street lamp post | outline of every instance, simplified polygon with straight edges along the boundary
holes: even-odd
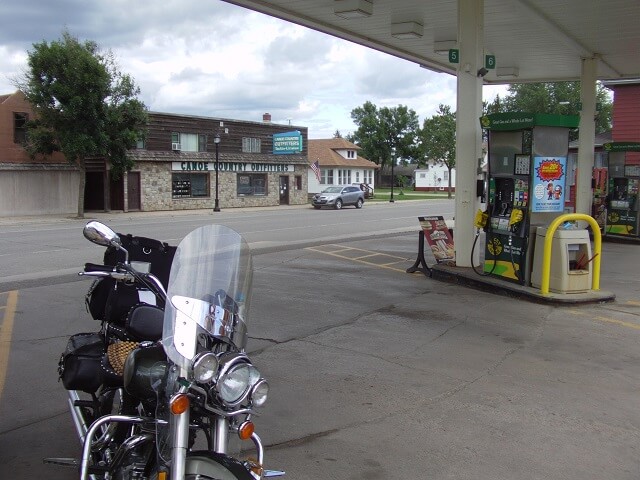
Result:
[[[395,154],[395,147],[393,147],[391,153],[391,190],[389,203],[394,203],[394,188],[395,178],[394,174]]]
[[[215,150],[215,200],[213,212],[220,212],[219,199],[219,150],[220,136],[217,132],[214,138]]]

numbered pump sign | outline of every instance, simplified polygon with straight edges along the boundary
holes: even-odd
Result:
[[[448,58],[450,63],[458,64],[460,60],[460,56],[459,49],[449,49]],[[485,68],[489,70],[496,68],[496,59],[495,55],[485,55]]]
[[[485,55],[485,68],[490,70],[491,69],[495,69],[496,65],[496,59],[495,55]]]

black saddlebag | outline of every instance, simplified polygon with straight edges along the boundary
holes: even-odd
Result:
[[[60,359],[58,369],[60,379],[67,390],[78,390],[90,393],[95,392],[102,383],[102,379],[101,360],[105,353],[106,347],[101,333],[80,333],[71,336],[68,341],[66,348]]]
[[[105,277],[94,280],[85,298],[85,303],[87,308],[93,319],[101,321],[105,319],[105,310],[107,303],[108,297],[115,285],[116,281],[109,277]]]
[[[171,266],[177,247],[171,246],[166,243],[150,238],[117,233],[121,239],[122,245],[129,253],[129,262],[133,261],[146,262],[150,263],[150,272],[158,278],[167,289],[170,270]],[[119,262],[123,262],[125,258],[124,252],[113,247],[108,247],[104,256],[104,261],[105,265],[115,265]]]

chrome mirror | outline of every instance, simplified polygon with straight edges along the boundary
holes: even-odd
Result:
[[[102,223],[95,221],[91,221],[86,224],[83,230],[84,237],[92,242],[102,246],[121,246],[121,239],[114,231]]]

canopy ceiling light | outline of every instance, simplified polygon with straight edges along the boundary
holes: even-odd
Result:
[[[444,41],[434,41],[434,53],[441,55],[448,55],[450,49],[455,49],[457,46],[457,40],[446,40]]]
[[[517,78],[519,74],[519,69],[516,67],[499,67],[496,69],[496,73],[497,77],[502,78]]]
[[[391,26],[391,34],[394,38],[401,39],[410,39],[421,38],[423,35],[423,25],[413,21],[408,21],[410,22],[394,23]]]
[[[350,19],[368,17],[372,15],[373,11],[373,5],[371,1],[365,0],[334,0],[334,14],[345,19]]]

